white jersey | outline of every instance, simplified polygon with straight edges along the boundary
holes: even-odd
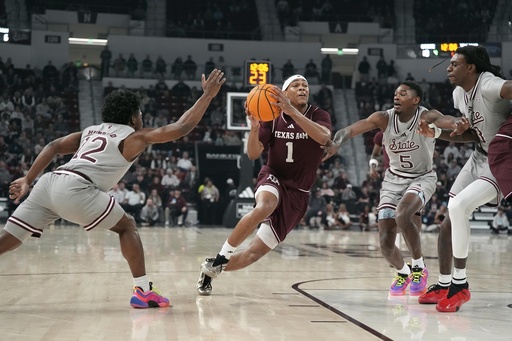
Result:
[[[387,110],[388,116],[388,124],[383,136],[383,145],[389,157],[389,170],[396,175],[407,178],[414,178],[425,174],[433,170],[433,154],[435,146],[435,139],[426,137],[416,132],[420,119],[421,113],[428,109],[420,106],[413,117],[407,122],[400,122],[399,118],[399,114],[396,114],[394,108]]]
[[[500,98],[500,92],[505,80],[495,76],[489,72],[482,72],[475,86],[469,92],[465,92],[463,88],[457,86],[453,92],[454,107],[467,117],[473,129],[477,132],[482,150],[486,154],[490,143],[495,136],[501,125],[510,114],[512,106],[509,100]]]
[[[80,147],[71,160],[67,163],[59,167],[58,170],[65,170],[73,172],[86,177],[101,190],[106,192],[112,188],[124,175],[133,163],[126,160],[119,150],[119,144],[129,135],[135,131],[133,128],[127,125],[110,123],[102,123],[104,124],[87,127],[82,133]]]

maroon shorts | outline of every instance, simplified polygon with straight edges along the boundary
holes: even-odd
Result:
[[[497,181],[498,185],[506,200],[512,200],[512,134],[508,134],[500,129],[495,137],[491,142],[488,149],[488,160],[490,169]]]
[[[278,205],[274,211],[264,222],[268,223],[274,234],[279,242],[283,242],[287,235],[302,219],[308,207],[309,196],[309,192],[305,192],[288,187],[280,183],[278,178],[273,174],[271,169],[267,166],[264,166],[259,173],[257,181],[256,190],[263,185],[271,186],[277,189],[279,193],[279,201]]]

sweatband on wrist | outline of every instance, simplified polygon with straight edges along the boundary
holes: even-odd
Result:
[[[370,159],[369,162],[370,169],[371,168],[377,168],[379,163],[378,160],[374,159]]]
[[[434,129],[434,138],[438,138],[441,134],[442,133],[442,129],[438,127],[433,123],[431,123],[427,126],[430,128]]]

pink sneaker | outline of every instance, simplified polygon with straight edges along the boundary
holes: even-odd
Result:
[[[410,276],[398,273],[397,274],[394,279],[390,288],[390,295],[393,296],[401,296],[405,295],[406,291],[407,288],[411,281],[411,280]]]
[[[170,300],[160,295],[160,292],[154,288],[152,282],[150,282],[150,291],[145,292],[139,287],[134,287],[133,295],[130,301],[130,305],[135,308],[151,308],[168,307],[170,304]]]
[[[427,289],[428,271],[426,267],[422,268],[416,266],[411,269],[411,273],[409,276],[411,280],[410,289],[410,296],[419,296],[425,293]]]

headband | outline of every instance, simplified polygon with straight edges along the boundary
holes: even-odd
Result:
[[[303,80],[307,82],[307,79],[303,76],[298,74],[296,75],[290,76],[284,83],[282,87],[282,91],[285,91],[293,81],[299,80],[299,79]]]

